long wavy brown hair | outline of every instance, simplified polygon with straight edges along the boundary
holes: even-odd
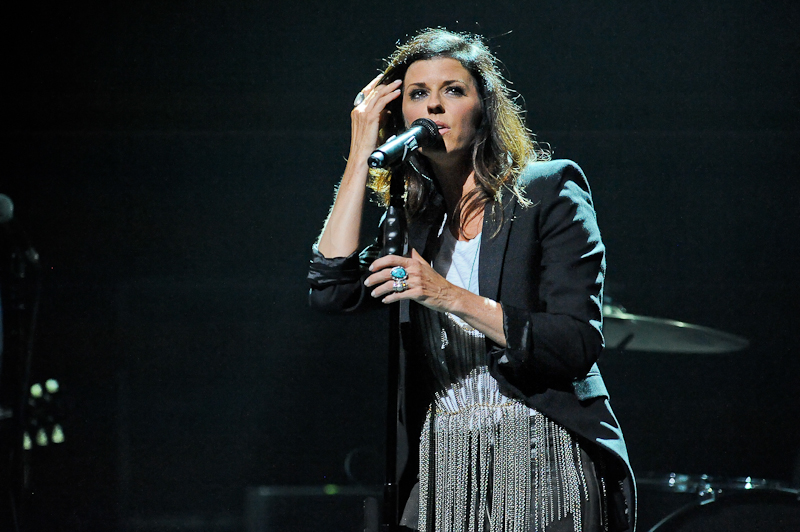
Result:
[[[490,202],[497,205],[503,188],[516,195],[524,205],[530,202],[523,197],[518,186],[519,177],[528,162],[550,159],[550,151],[536,143],[524,122],[523,110],[514,100],[495,58],[481,36],[467,33],[456,33],[443,29],[424,29],[402,44],[388,58],[381,83],[387,84],[397,79],[403,79],[409,66],[416,61],[440,57],[456,58],[476,80],[482,102],[482,115],[472,150],[472,160],[476,187],[461,199],[454,209],[453,220],[459,220],[460,230]],[[371,170],[369,184],[383,203],[388,204],[390,179],[393,175],[404,178],[406,186],[406,210],[410,219],[429,213],[434,205],[441,205],[441,201],[437,201],[437,184],[426,176],[429,172],[423,158],[415,157],[413,163],[386,170]],[[389,103],[387,120],[379,135],[379,144],[405,129],[401,98]],[[502,209],[493,209],[498,212],[502,215]]]

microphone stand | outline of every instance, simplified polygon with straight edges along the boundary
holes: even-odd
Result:
[[[26,454],[23,447],[23,436],[27,422],[26,410],[32,359],[33,334],[38,308],[41,285],[39,257],[35,250],[28,245],[26,250],[15,243],[10,246],[11,254],[6,258],[4,246],[0,246],[0,296],[0,319],[4,322],[0,326],[0,375],[0,530],[19,531],[25,529],[28,466]]]
[[[382,532],[397,532],[399,525],[399,497],[397,472],[398,422],[398,402],[400,359],[400,309],[398,304],[391,304],[390,308],[389,323],[389,346],[387,376],[386,445],[383,523],[381,527]],[[414,121],[406,132],[393,137],[373,152],[368,161],[369,166],[373,168],[382,168],[390,164],[398,165],[406,162],[411,154],[420,146],[431,146],[442,142],[436,123],[426,118],[421,118]],[[406,242],[406,223],[404,207],[405,180],[400,176],[392,175],[390,179],[390,199],[384,222],[383,247],[383,255],[403,255]],[[374,508],[365,505],[365,532],[372,532],[376,529],[367,516],[373,516]]]
[[[397,532],[399,524],[399,500],[397,472],[397,457],[398,435],[397,431],[398,415],[398,397],[400,362],[400,321],[399,304],[391,304],[389,310],[389,346],[387,376],[386,444],[384,504],[382,532]],[[400,176],[392,176],[390,184],[390,201],[384,222],[383,247],[384,256],[391,254],[402,256],[406,239],[406,222],[403,199],[405,186],[404,179]]]

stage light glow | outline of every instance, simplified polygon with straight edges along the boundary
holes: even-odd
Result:
[[[63,443],[65,438],[63,430],[60,424],[55,424],[52,431],[51,437],[51,441],[56,444]]]
[[[48,392],[52,394],[58,392],[60,388],[58,381],[54,379],[47,379],[45,383],[45,387]]]
[[[36,383],[31,386],[30,391],[30,395],[35,398],[41,398],[43,394],[43,389],[40,383]]]

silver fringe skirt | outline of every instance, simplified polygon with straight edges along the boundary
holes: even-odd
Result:
[[[543,531],[549,524],[572,515],[573,532],[582,532],[581,506],[588,496],[580,447],[569,432],[542,414],[516,399],[505,396],[489,372],[484,335],[453,315],[438,313],[413,304],[412,318],[421,329],[431,367],[439,388],[429,408],[420,439],[419,507],[418,530],[428,532],[518,532]]]

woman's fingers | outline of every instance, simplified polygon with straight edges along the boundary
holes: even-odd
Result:
[[[449,284],[443,277],[432,269],[429,265],[416,251],[412,249],[412,256],[408,258],[391,255],[380,258],[371,264],[370,271],[374,272],[365,281],[365,286],[374,287],[370,295],[375,298],[383,298],[383,303],[390,303],[402,299],[412,299],[429,306],[438,308],[439,304],[438,297]],[[403,267],[407,275],[406,284],[406,289],[399,292],[394,290],[394,280],[391,275],[392,269],[399,266]]]
[[[371,296],[376,299],[385,297],[397,292],[394,289],[394,281],[388,281],[379,285],[371,292]],[[409,283],[408,287],[403,293],[408,292],[412,288]]]
[[[383,110],[386,105],[400,94],[399,88],[401,84],[401,80],[396,80],[386,85],[380,84],[374,86],[372,82],[362,91],[365,97],[361,103],[353,108],[358,111],[367,112],[376,108],[379,112]]]
[[[398,80],[387,85],[375,84],[381,75],[368,85],[365,90],[369,89],[364,98],[351,112],[351,156],[356,156],[356,159],[365,158],[377,145],[378,134],[384,109],[388,103],[399,96],[400,81]]]
[[[428,263],[424,259],[417,251],[416,249],[412,248],[411,251],[411,258],[416,261],[427,265]]]
[[[379,73],[376,77],[367,84],[362,90],[365,96],[377,86],[380,81],[383,77],[383,73]]]
[[[369,270],[372,272],[380,272],[388,268],[396,266],[408,266],[413,259],[408,258],[396,255],[387,255],[377,259],[370,265]]]
[[[370,267],[370,271],[373,272],[365,281],[365,285],[369,287],[380,285],[392,280],[391,272],[394,267],[401,266],[405,268],[410,278],[409,270],[411,259],[406,258],[394,255],[388,255],[375,260]]]
[[[416,260],[395,255],[388,255],[375,260],[370,267],[370,271],[375,272],[366,278],[365,282],[365,286],[374,288],[371,293],[372,297],[379,298],[385,296],[394,292],[394,280],[392,276],[392,270],[396,267],[400,266],[404,269],[408,278],[406,282],[408,286],[406,292],[412,288],[415,276],[419,281],[419,277],[416,266]]]
[[[376,101],[376,107],[378,107],[383,111],[389,103],[399,97],[401,93],[400,84],[400,80],[396,80],[398,81],[389,85],[389,88],[394,87],[391,91],[379,97]]]

